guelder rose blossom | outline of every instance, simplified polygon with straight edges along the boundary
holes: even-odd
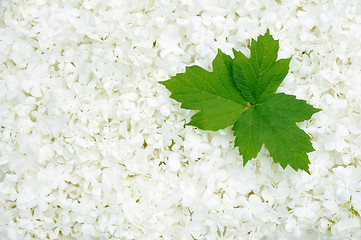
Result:
[[[361,107],[360,103],[361,77],[361,10],[358,0],[319,1],[227,0],[223,1],[183,0],[127,0],[121,1],[79,0],[2,0],[0,7],[0,240],[45,239],[79,240],[100,239],[239,239],[361,239],[360,223],[361,205]],[[311,175],[288,167],[284,170],[271,159],[266,148],[262,148],[257,157],[244,166],[235,146],[231,127],[214,132],[201,130],[185,125],[196,112],[181,109],[180,104],[169,98],[169,92],[158,83],[184,70],[186,66],[197,65],[209,70],[218,49],[231,56],[233,47],[249,57],[248,40],[264,33],[268,28],[280,43],[279,59],[292,57],[289,73],[277,91],[293,95],[322,110],[309,121],[298,123],[299,127],[310,135],[315,152],[309,153]]]

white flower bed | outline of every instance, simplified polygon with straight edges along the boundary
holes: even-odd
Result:
[[[173,0],[1,0],[0,7],[0,240],[39,239],[182,239],[361,239],[361,20],[361,5],[359,0],[302,1],[296,0]],[[245,52],[248,40],[264,33],[268,27],[280,42],[280,58],[293,56],[289,74],[279,90],[296,96],[323,110],[299,126],[311,135],[315,151],[309,154],[311,175],[301,171],[297,172],[288,167],[284,170],[272,161],[265,149],[244,167],[237,149],[233,147],[234,138],[230,128],[215,132],[198,130],[184,125],[195,112],[180,109],[180,104],[169,98],[170,93],[158,82],[185,70],[185,66],[196,64],[209,69],[218,48],[230,55],[232,47]]]

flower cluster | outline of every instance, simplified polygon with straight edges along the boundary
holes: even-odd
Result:
[[[361,239],[361,107],[360,102],[361,80],[361,9],[358,0],[313,1],[299,0],[284,1],[280,0],[123,0],[2,0],[0,6],[0,132],[0,239],[12,240],[25,239],[183,239]],[[179,104],[169,98],[169,92],[158,83],[194,64],[210,69],[218,48],[232,56],[232,47],[248,54],[249,39],[264,33],[269,28],[274,37],[280,40],[280,58],[293,56],[289,73],[279,90],[296,96],[321,109],[311,120],[298,125],[310,135],[315,151],[309,154],[311,175],[288,168],[284,170],[271,160],[265,148],[244,167],[237,150],[233,146],[234,139],[230,127],[216,132],[201,131],[185,124],[194,112],[181,109]]]

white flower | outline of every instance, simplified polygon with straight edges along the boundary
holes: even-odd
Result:
[[[361,211],[361,169],[358,162],[361,157],[360,73],[361,53],[358,1],[332,1],[316,4],[310,1],[268,1],[132,0],[86,1],[15,0],[0,2],[1,21],[0,34],[0,239],[149,239],[361,239],[359,215]],[[268,27],[280,44],[279,58],[292,57],[289,73],[278,91],[294,95],[323,110],[309,120],[299,124],[310,136],[315,151],[309,154],[311,175],[275,164],[265,148],[243,168],[242,158],[234,147],[234,138],[231,127],[217,131],[205,131],[185,125],[196,111],[180,109],[180,104],[169,98],[170,93],[165,87],[157,83],[185,70],[186,66],[199,65],[209,70],[218,48],[233,57],[232,47],[249,56],[249,39],[264,33]]]

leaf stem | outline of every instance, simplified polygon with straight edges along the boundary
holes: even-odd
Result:
[[[246,108],[249,109],[250,109],[257,105],[258,104],[254,104],[247,102],[247,104]]]

